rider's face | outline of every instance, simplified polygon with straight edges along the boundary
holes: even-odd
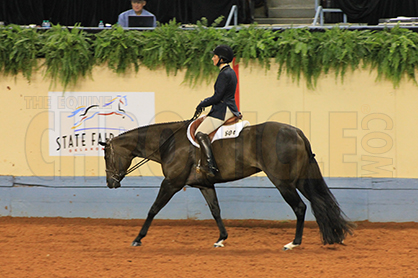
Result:
[[[132,1],[131,3],[132,5],[132,9],[136,12],[134,13],[138,13],[142,12],[143,7],[146,5],[146,1]]]
[[[214,54],[212,58],[213,63],[216,67],[220,59],[218,55]]]

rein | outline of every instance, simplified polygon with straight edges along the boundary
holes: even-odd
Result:
[[[116,181],[119,182],[127,175],[131,173],[148,162],[150,161],[150,157],[155,154],[158,150],[154,150],[151,154],[144,158],[133,166],[131,167],[123,173],[116,173],[115,171],[109,170],[106,169],[106,172],[109,172],[113,174],[111,178]],[[196,111],[194,115],[191,119],[187,121],[189,123],[195,120],[200,116],[201,112],[202,111]],[[161,145],[162,146],[181,129],[184,127],[180,127],[171,134]],[[112,154],[112,159],[114,159],[114,151],[112,147],[111,146]],[[114,160],[113,163],[115,165]]]

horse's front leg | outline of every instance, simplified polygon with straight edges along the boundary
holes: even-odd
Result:
[[[220,209],[215,189],[214,187],[210,188],[201,188],[200,190],[206,201],[216,222],[220,232],[220,236],[218,240],[214,245],[214,247],[224,247],[223,242],[227,239],[228,235],[225,227],[222,220],[220,212]]]
[[[155,201],[149,211],[146,220],[141,229],[138,235],[132,243],[132,246],[141,246],[141,239],[145,237],[152,222],[154,218],[158,213],[170,200],[183,186],[175,186],[165,179],[162,183],[159,192]]]

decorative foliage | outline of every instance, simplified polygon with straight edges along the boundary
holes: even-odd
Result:
[[[336,27],[322,32],[312,31],[307,28],[292,28],[276,31],[254,25],[229,29],[215,28],[223,18],[219,18],[213,25],[208,27],[206,19],[202,19],[197,25],[190,28],[180,28],[180,24],[174,21],[158,27],[154,30],[141,32],[124,29],[118,26],[104,30],[96,34],[87,33],[77,26],[71,30],[58,25],[46,31],[10,25],[0,29],[0,71],[5,75],[16,75],[21,73],[30,81],[32,72],[38,69],[37,58],[44,58],[43,68],[45,77],[50,77],[52,86],[59,83],[65,88],[76,85],[80,77],[90,76],[94,65],[105,65],[118,74],[122,74],[133,67],[136,72],[141,66],[153,70],[165,68],[168,75],[172,74],[176,75],[179,70],[185,70],[185,81],[191,85],[213,81],[218,71],[211,61],[211,51],[219,44],[228,44],[234,49],[237,61],[246,66],[252,61],[257,61],[266,71],[270,69],[271,63],[279,64],[278,79],[284,72],[298,82],[304,77],[308,88],[314,89],[319,76],[334,71],[336,78],[340,77],[342,81],[348,70],[354,71],[361,66],[378,72],[377,80],[385,79],[393,82],[395,88],[406,78],[417,84],[416,73],[418,62],[418,34],[398,26],[380,31],[358,30],[349,30]]]
[[[277,45],[277,41],[280,34],[270,29],[266,29],[258,28],[257,25],[252,25],[247,28],[243,28],[235,32],[236,33],[234,37],[230,43],[231,47],[235,50],[237,62],[243,61],[247,67],[249,61],[253,60],[257,60],[259,64],[266,68],[266,70],[270,70],[270,66],[271,58],[275,57],[278,50]]]
[[[30,81],[33,70],[37,68],[37,56],[41,47],[41,42],[39,36],[36,31],[30,28],[28,29],[23,29],[15,25],[11,25],[10,28],[4,28],[0,29],[0,70],[5,75],[17,75],[20,71],[26,79]]]
[[[44,66],[45,68],[45,75],[51,78],[53,84],[60,81],[64,91],[68,85],[75,85],[80,77],[85,77],[90,74],[94,63],[94,57],[92,47],[92,42],[89,35],[76,26],[70,31],[70,30],[59,25],[56,25],[42,35],[43,41],[43,46],[40,52],[45,58]]]
[[[216,77],[219,71],[216,67],[214,67],[211,59],[212,55],[211,53],[218,44],[231,44],[231,39],[229,39],[227,30],[213,28],[216,26],[222,21],[223,17],[221,17],[215,21],[211,27],[207,28],[207,20],[204,18],[198,22],[196,27],[183,33],[186,35],[186,41],[184,47],[185,54],[183,54],[185,59],[183,62],[183,66],[186,70],[185,81],[194,85],[205,80],[209,81]]]
[[[169,23],[164,25],[160,28],[156,28],[153,32],[149,32],[145,34],[145,41],[141,53],[142,60],[141,61],[143,65],[153,70],[158,68],[165,67],[168,75],[172,73],[176,75],[178,70],[182,70],[186,57],[185,57],[187,37],[179,27],[181,25],[174,20]]]
[[[307,81],[307,85],[309,88],[313,88],[316,81],[321,72],[321,65],[319,62],[319,56],[317,56],[317,47],[318,43],[315,36],[307,29],[290,29],[279,34],[276,46],[277,50],[276,57],[276,61],[280,66],[278,74],[279,79],[285,66],[288,75],[293,77],[293,80],[299,81],[302,74],[304,75]]]
[[[322,66],[322,70],[326,75],[332,68],[335,72],[335,77],[341,76],[342,80],[349,67],[354,71],[358,68],[362,60],[370,54],[366,44],[367,38],[371,35],[370,31],[361,31],[356,30],[352,31],[342,30],[336,27],[330,30],[326,30],[324,34],[316,34],[316,42],[318,43],[317,47],[317,62]]]
[[[402,78],[406,76],[416,84],[418,83],[415,76],[415,72],[418,66],[418,34],[402,28],[397,27],[383,32],[375,32],[373,36],[369,36],[366,41],[369,46],[369,55],[363,58],[366,65],[369,65],[371,70],[377,69],[378,75],[378,79],[387,79],[392,81],[395,87],[399,86]]]
[[[145,34],[141,32],[125,32],[123,28],[118,25],[110,29],[104,30],[97,34],[94,42],[95,56],[97,64],[99,65],[107,63],[108,67],[117,73],[122,74],[133,65],[136,72],[139,70],[139,64],[141,56],[141,49],[143,49]]]

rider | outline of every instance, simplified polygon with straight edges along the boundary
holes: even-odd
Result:
[[[200,146],[202,152],[202,156],[206,158],[208,169],[205,169],[208,177],[214,177],[218,171],[217,165],[213,156],[210,139],[209,139],[208,135],[219,127],[230,118],[234,116],[240,116],[241,114],[238,110],[235,99],[235,94],[237,83],[237,78],[235,72],[228,64],[232,62],[234,55],[233,51],[228,45],[219,45],[212,51],[213,55],[212,60],[214,65],[218,67],[220,71],[214,86],[214,92],[213,96],[207,98],[200,102],[196,109],[196,113],[200,114],[204,109],[205,107],[212,106],[211,110],[196,131],[195,136]]]

